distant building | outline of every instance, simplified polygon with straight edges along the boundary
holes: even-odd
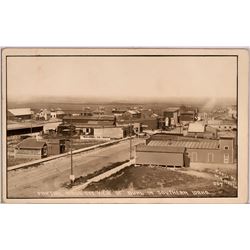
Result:
[[[172,107],[170,107],[166,109],[163,112],[163,118],[165,123],[165,127],[176,126],[179,122],[179,115],[180,109],[178,108]]]
[[[46,133],[51,131],[56,132],[57,132],[57,130],[58,126],[62,123],[60,122],[55,121],[53,122],[49,121],[49,122],[43,124],[43,132]]]
[[[97,109],[93,111],[93,115],[96,116],[100,116],[105,114],[105,110],[104,107],[98,107]]]
[[[144,130],[157,130],[159,127],[159,121],[158,117],[146,118],[145,119],[141,118],[121,119],[123,118],[119,117],[117,119],[117,124],[120,125],[127,125],[131,124],[135,127],[133,128],[141,128],[138,131],[142,132]]]
[[[52,119],[61,119],[66,115],[65,112],[60,109],[55,109],[57,110],[51,110],[51,111],[50,115]]]
[[[129,126],[124,126],[122,127],[93,127],[93,137],[96,138],[104,138],[117,139],[121,139],[134,134],[132,132],[132,127],[130,130]]]
[[[103,110],[94,110],[93,113],[94,116],[99,115],[97,116],[101,115],[104,115],[105,113],[105,111]]]
[[[186,112],[181,112],[180,115],[180,120],[179,118],[180,123],[184,123],[193,122],[196,120],[196,115],[195,111],[184,111]]]
[[[14,153],[14,157],[17,158],[23,158],[40,159],[48,156],[47,146],[46,142],[42,141],[37,141],[36,139],[32,138],[28,138],[19,143],[15,148]]]
[[[91,107],[87,107],[83,108],[83,111],[81,112],[81,116],[85,116],[90,117],[88,116],[93,116],[93,113],[91,109],[89,108]]]
[[[46,121],[50,119],[51,117],[51,112],[49,110],[45,109],[41,109],[39,113],[37,115],[38,119],[41,120],[45,120]]]
[[[237,125],[236,120],[221,120],[211,119],[207,121],[207,125],[214,128],[218,129],[220,131],[226,131],[235,130],[237,129]]]
[[[30,108],[18,108],[14,109],[8,109],[7,115],[7,119],[10,120],[18,119],[23,120],[27,120],[32,119],[33,112],[32,112]]]
[[[82,125],[96,125],[105,126],[109,125],[115,126],[116,124],[116,117],[113,115],[109,115],[91,116],[87,116],[81,115],[79,116],[66,116],[63,118],[63,122],[66,123],[75,125],[77,127],[82,127]]]
[[[125,119],[140,119],[141,117],[141,112],[137,110],[129,110],[125,112],[122,117]]]
[[[80,116],[74,117],[70,116],[66,116],[63,118],[63,122],[68,124],[72,124],[76,129],[80,135],[88,137],[100,138],[104,138],[119,139],[127,136],[132,132],[132,128],[130,133],[129,124],[122,124],[118,125],[116,119],[117,118],[113,115],[100,115],[96,116]]]
[[[54,111],[51,110],[51,119],[57,119],[56,112],[57,111],[52,110]]]
[[[76,132],[76,126],[73,125],[69,123],[64,123],[66,122],[59,124],[57,127],[57,132],[59,135],[68,136],[68,137],[74,135]]]
[[[113,110],[112,108],[112,114],[116,116],[122,116],[125,112],[126,114],[126,110],[123,110],[114,108]]]
[[[205,132],[205,125],[203,123],[199,122],[192,122],[194,123],[189,123],[188,128],[188,134],[189,136],[198,137],[203,137]]]
[[[41,124],[35,124],[31,122],[21,122],[23,123],[18,123],[8,124],[7,127],[7,136],[13,136],[26,135],[38,133],[43,131],[43,127],[45,127]]]

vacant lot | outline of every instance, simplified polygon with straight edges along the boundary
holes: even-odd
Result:
[[[92,183],[83,190],[86,191],[100,191],[107,190],[115,193],[121,190],[123,195],[126,190],[129,194],[132,191],[139,191],[139,196],[149,196],[172,197],[237,197],[237,189],[228,183],[221,181],[220,176],[215,174],[215,172],[210,173],[207,171],[203,172],[190,169],[169,169],[161,167],[150,168],[147,166],[134,167],[136,166],[132,165],[124,169],[110,177],[96,183]]]

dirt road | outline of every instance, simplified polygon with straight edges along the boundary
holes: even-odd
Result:
[[[7,194],[9,198],[37,198],[49,192],[53,192],[61,189],[62,185],[69,181],[70,169],[70,156],[43,163],[39,166],[26,169],[22,169],[8,172],[7,180],[8,192]],[[124,161],[129,159],[129,141],[124,141],[115,145],[84,153],[73,156],[74,175],[77,177],[86,175],[102,168],[112,163]],[[133,139],[132,145],[134,150],[134,146],[142,142],[142,139]]]

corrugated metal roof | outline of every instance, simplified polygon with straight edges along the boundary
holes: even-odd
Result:
[[[185,149],[185,147],[180,147],[164,146],[159,146],[143,145],[137,145],[136,147],[136,151],[142,152],[140,151],[147,152],[161,152],[178,153],[184,153]]]
[[[167,146],[192,148],[203,149],[218,149],[219,142],[217,141],[190,141],[172,140],[165,140],[167,141],[159,140],[153,140],[148,143],[149,146]]]
[[[26,115],[31,115],[32,113],[30,108],[18,108],[16,109],[9,109],[7,110],[15,116]]]
[[[17,145],[17,148],[22,149],[39,149],[43,147],[46,143],[43,141],[36,141],[38,140],[31,138],[27,138],[29,139],[26,139],[21,142]]]

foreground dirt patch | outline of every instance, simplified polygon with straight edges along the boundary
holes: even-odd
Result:
[[[135,167],[132,165],[111,176],[96,183],[92,183],[85,188],[84,191],[99,191],[108,190],[113,192],[120,191],[129,191],[140,191],[138,194],[148,196],[175,197],[237,197],[237,188],[231,186],[225,183],[222,185],[217,185],[217,180],[215,175],[208,175],[207,172],[202,175],[195,175],[193,169],[189,174],[189,170],[174,170],[160,167],[150,168],[146,166]]]

